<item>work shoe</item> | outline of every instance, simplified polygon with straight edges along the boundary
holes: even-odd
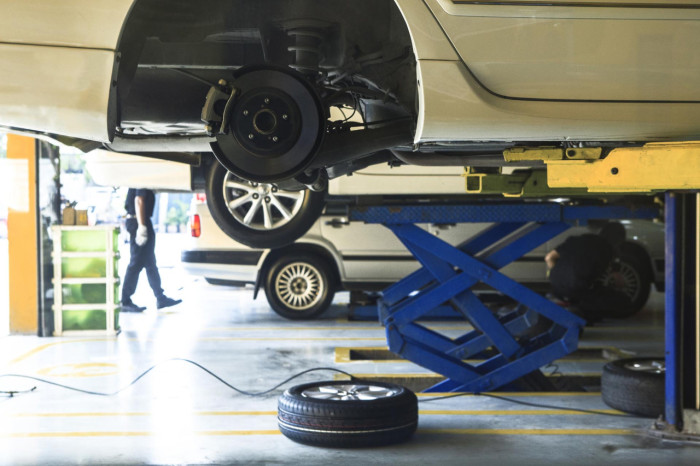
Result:
[[[173,299],[166,296],[162,296],[164,297],[158,299],[157,302],[157,309],[161,309],[169,307],[174,306],[182,302],[182,300],[180,299]]]
[[[132,302],[128,303],[122,303],[120,312],[129,312],[138,313],[142,312],[147,308],[145,307],[139,306],[135,304]]]

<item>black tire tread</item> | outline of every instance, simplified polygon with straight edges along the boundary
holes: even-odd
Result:
[[[412,392],[396,385],[373,382],[371,384],[399,389],[395,396],[376,400],[358,401],[321,400],[302,397],[301,393],[306,389],[316,385],[344,384],[348,381],[337,382],[318,382],[292,387],[281,395],[278,402],[278,418],[280,430],[284,435],[293,440],[304,444],[331,447],[363,447],[384,445],[407,440],[416,431],[418,419],[417,398]]]
[[[237,222],[232,216],[226,207],[221,189],[227,170],[220,163],[216,162],[210,167],[206,183],[206,192],[207,204],[212,217],[221,230],[234,240],[249,247],[261,249],[272,248],[280,248],[291,244],[306,233],[320,216],[325,206],[325,192],[318,192],[308,191],[300,211],[290,222],[276,229],[263,231],[251,229]]]
[[[660,358],[635,358],[615,361],[609,363],[604,367],[601,380],[601,395],[603,400],[608,406],[621,411],[645,417],[655,418],[663,414],[665,407],[665,379],[663,375],[632,371],[625,368],[624,364],[634,361],[647,360],[656,360]]]
[[[635,300],[633,300],[629,308],[619,310],[611,317],[622,319],[632,317],[642,310],[648,301],[651,290],[652,277],[650,275],[646,267],[643,266],[642,259],[633,253],[627,252],[622,252],[619,257],[620,261],[624,262],[628,265],[636,269],[640,277],[641,282],[639,294]]]

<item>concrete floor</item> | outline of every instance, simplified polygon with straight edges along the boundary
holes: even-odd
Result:
[[[200,370],[182,362],[169,362],[159,367],[133,387],[112,398],[90,396],[16,378],[0,378],[0,390],[21,390],[37,386],[34,392],[0,400],[0,464],[176,464],[219,463],[270,464],[494,464],[698,464],[700,447],[656,440],[644,434],[651,420],[570,413],[515,405],[504,401],[474,395],[420,404],[420,428],[410,443],[374,449],[334,450],[297,445],[281,435],[276,426],[276,393],[259,399],[236,394]],[[383,328],[372,322],[348,322],[342,293],[329,313],[315,322],[286,322],[270,311],[264,299],[253,301],[251,291],[217,287],[182,275],[176,268],[161,269],[170,294],[182,297],[185,303],[166,312],[151,309],[140,315],[121,315],[122,332],[117,338],[81,337],[43,339],[17,336],[0,338],[0,373],[23,373],[93,390],[110,391],[123,386],[154,363],[176,357],[191,358],[242,389],[256,391],[269,388],[294,373],[316,366],[332,366],[357,374],[426,374],[425,370],[408,362],[344,361],[342,348],[384,346]],[[663,295],[654,294],[648,308],[634,321],[604,323],[585,331],[581,347],[613,347],[638,354],[658,354],[663,351],[662,314]],[[516,399],[567,407],[607,410],[598,393],[508,394]],[[560,373],[598,373],[605,362],[603,356],[559,363]],[[153,306],[153,299],[143,279],[134,301]],[[330,372],[304,376],[293,383],[335,378]],[[433,325],[452,334],[451,327],[465,328],[463,324],[441,322]]]

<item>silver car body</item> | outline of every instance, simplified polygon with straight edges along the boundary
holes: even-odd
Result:
[[[418,115],[415,143],[435,143],[460,141],[593,140],[639,141],[689,139],[700,135],[700,0],[621,0],[535,1],[396,0],[409,30],[417,63]],[[120,42],[133,0],[0,0],[0,126],[69,136],[109,143],[117,123],[116,89]]]

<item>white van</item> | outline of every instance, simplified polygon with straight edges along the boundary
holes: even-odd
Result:
[[[182,254],[182,265],[189,274],[203,277],[210,283],[220,285],[255,285],[255,294],[262,287],[273,310],[282,316],[291,319],[312,319],[327,309],[338,290],[379,290],[416,270],[419,264],[391,232],[381,225],[349,222],[343,205],[328,204],[324,213],[304,236],[293,244],[279,249],[252,249],[233,241],[215,223],[202,196],[198,195],[193,202],[190,220],[192,238]],[[603,279],[626,291],[635,303],[635,310],[641,309],[648,299],[651,283],[662,289],[664,273],[664,230],[662,224],[645,220],[621,221],[627,230],[627,240],[623,248],[620,262]],[[543,290],[548,284],[544,256],[568,236],[592,231],[583,227],[574,227],[502,269],[511,278]],[[491,224],[462,223],[441,225],[421,225],[427,230],[452,244],[460,244]]]

